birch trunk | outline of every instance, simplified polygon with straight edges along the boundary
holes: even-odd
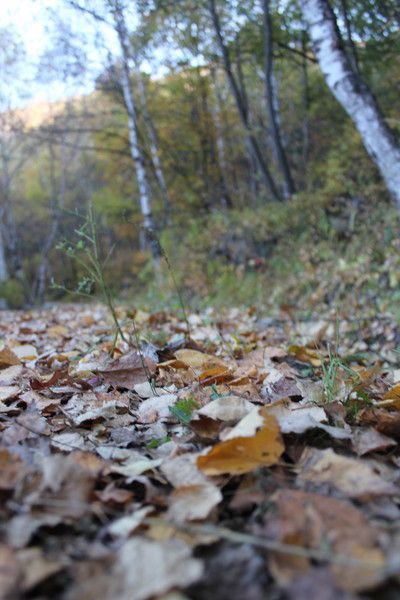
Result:
[[[276,107],[274,88],[273,57],[272,50],[272,30],[270,12],[270,0],[263,0],[264,49],[265,88],[265,95],[270,127],[271,135],[278,166],[283,179],[284,198],[288,198],[295,192],[295,188],[289,165],[282,141],[279,120],[279,112]]]
[[[232,69],[231,59],[223,38],[220,21],[216,9],[215,0],[208,0],[208,6],[215,32],[224,67],[225,73],[233,95],[242,124],[246,132],[247,142],[255,158],[264,182],[266,186],[275,200],[280,200],[280,196],[277,187],[266,163],[264,159],[262,151],[252,130],[247,110],[245,98],[243,97]]]
[[[158,141],[158,136],[153,121],[149,112],[146,93],[140,67],[135,59],[134,63],[136,79],[140,100],[142,113],[148,133],[150,149],[150,153],[158,185],[162,196],[164,206],[165,220],[169,224],[171,213],[171,205],[160,157]]]
[[[147,239],[150,244],[154,261],[157,267],[160,261],[160,253],[159,246],[154,236],[155,229],[151,206],[150,190],[145,165],[144,157],[139,142],[139,136],[137,122],[137,109],[131,83],[131,71],[129,66],[130,52],[130,42],[128,33],[122,8],[118,0],[113,0],[111,4],[115,27],[121,52],[121,84],[123,96],[128,118],[128,126],[131,155],[135,166],[137,183],[139,191],[139,197],[144,229]]]
[[[343,44],[332,9],[327,0],[301,0],[302,10],[304,19],[307,24],[314,51],[326,81],[333,94],[352,119],[372,160],[378,168],[386,184],[388,191],[400,210],[400,148],[393,133],[385,121],[375,98],[371,91],[358,74],[353,71],[351,64],[344,50]]]

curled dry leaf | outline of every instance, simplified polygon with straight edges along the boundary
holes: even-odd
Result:
[[[152,507],[147,506],[138,509],[131,513],[112,522],[107,528],[107,531],[112,537],[124,539],[129,538],[134,531],[139,528],[148,515],[153,511]]]
[[[16,397],[19,394],[20,390],[18,386],[0,386],[0,402],[3,402],[11,399]]]
[[[305,346],[291,345],[288,349],[289,354],[294,355],[297,360],[301,362],[308,363],[315,367],[321,366],[321,360],[320,356],[317,351],[312,349]]]
[[[277,420],[264,407],[254,409],[236,425],[224,440],[213,447],[207,453],[198,457],[197,464],[202,471],[208,475],[217,475],[226,473],[234,475],[242,474],[263,466],[271,466],[278,461],[284,450],[284,445],[282,441]]]
[[[313,405],[301,405],[286,399],[274,403],[265,407],[269,414],[275,416],[279,424],[282,433],[294,433],[301,434],[310,429],[317,427],[322,422],[327,420],[326,414],[323,408]]]
[[[224,421],[238,421],[244,417],[254,409],[254,405],[247,400],[235,395],[227,395],[210,402],[194,413],[195,414],[206,416],[212,419]]]
[[[310,447],[305,449],[297,466],[298,474],[298,482],[302,483],[309,482],[320,484],[328,484],[334,487],[347,497],[365,500],[378,496],[399,494],[399,488],[392,483],[384,480],[367,461],[346,457],[335,453],[332,449],[320,450]]]
[[[296,490],[283,489],[276,492],[271,499],[274,509],[266,520],[266,525],[262,530],[263,536],[305,548],[321,549],[321,557],[326,550],[328,541],[332,558],[337,558],[339,562],[331,561],[329,568],[337,586],[341,589],[352,592],[363,591],[373,588],[384,580],[384,556],[379,544],[381,533],[379,529],[370,525],[368,518],[348,501]],[[285,586],[293,579],[311,568],[311,563],[308,558],[295,556],[281,552],[272,552],[270,559],[270,567],[276,579]]]
[[[178,398],[177,394],[165,394],[158,396],[154,396],[141,402],[136,412],[138,421],[140,423],[146,424],[153,423],[160,420],[167,420],[171,418],[171,414],[169,407],[174,405]]]
[[[153,375],[156,369],[156,363],[150,358],[141,356],[137,351],[131,351],[126,354],[109,362],[105,367],[97,367],[96,372],[100,374],[106,383],[116,387],[131,389],[137,384],[147,381],[149,377]]]
[[[182,362],[188,368],[205,370],[206,368],[221,367],[227,368],[226,363],[221,359],[215,356],[208,354],[203,353],[195,350],[187,349],[182,349],[175,352],[176,359]]]
[[[373,452],[383,452],[388,450],[397,446],[397,442],[393,439],[383,434],[370,426],[369,428],[358,430],[353,433],[352,440],[352,445],[356,453],[360,456]]]
[[[3,346],[0,350],[0,370],[14,365],[20,365],[21,362],[18,356],[7,346]]]
[[[212,482],[200,471],[196,465],[196,455],[185,454],[171,459],[167,459],[162,465],[161,469],[170,483],[174,486],[174,490],[169,499],[169,504],[168,515],[175,520],[179,521],[205,519],[210,513],[213,508],[222,501],[222,494],[218,487]]]
[[[184,588],[198,580],[202,574],[203,570],[201,561],[191,557],[191,548],[179,540],[171,540],[155,542],[144,538],[135,537],[127,541],[119,551],[116,562],[112,571],[111,586],[103,600],[145,600],[165,593],[174,588]]]

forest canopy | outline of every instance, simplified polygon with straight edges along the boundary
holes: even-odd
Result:
[[[108,282],[121,295],[142,293],[147,299],[166,298],[172,285],[154,276],[154,268],[168,256],[176,277],[194,300],[221,295],[221,290],[235,288],[240,301],[262,300],[263,288],[274,281],[275,300],[283,301],[288,285],[301,294],[314,283],[316,262],[335,264],[338,251],[352,265],[366,239],[379,239],[384,228],[387,244],[394,238],[400,195],[399,105],[400,67],[399,7],[396,1],[306,0],[299,1],[161,0],[62,0],[47,11],[47,33],[44,49],[27,77],[27,51],[17,31],[5,27],[0,30],[0,57],[2,62],[0,157],[0,284],[5,305],[18,306],[64,297],[65,289],[75,290],[83,276],[78,262],[64,253],[92,207]],[[29,85],[62,83],[67,94],[48,103],[29,98]],[[369,269],[379,269],[380,257],[368,255]],[[233,284],[243,282],[248,296]]]

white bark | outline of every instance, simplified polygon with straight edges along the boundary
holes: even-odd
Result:
[[[130,54],[130,42],[122,7],[121,6],[119,0],[113,0],[111,4],[115,27],[120,47],[121,55],[121,85],[128,118],[128,126],[131,155],[135,166],[136,176],[139,192],[139,198],[143,221],[144,228],[151,245],[153,256],[156,262],[159,261],[160,255],[158,245],[154,239],[153,233],[155,229],[151,209],[151,203],[150,190],[147,177],[143,155],[140,147],[137,123],[137,111],[131,81],[131,72],[129,64]]]
[[[143,117],[148,131],[149,139],[150,152],[156,177],[161,193],[163,200],[165,212],[168,222],[171,209],[168,191],[159,153],[157,132],[156,131],[152,119],[148,110],[146,93],[140,67],[135,59],[135,71],[136,79],[140,100]]]
[[[327,0],[301,0],[303,16],[308,28],[314,51],[326,81],[333,94],[352,119],[362,139],[364,145],[371,158],[378,168],[392,197],[400,210],[400,148],[393,133],[385,121],[374,96],[366,84],[353,70],[344,50],[334,14]]]

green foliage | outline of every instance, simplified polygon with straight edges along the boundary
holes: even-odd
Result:
[[[58,289],[85,297],[91,297],[98,286],[103,299],[109,310],[115,327],[115,343],[119,334],[123,341],[125,338],[117,317],[114,299],[111,289],[106,281],[104,267],[107,262],[109,255],[102,259],[95,216],[91,207],[90,208],[80,227],[75,230],[76,239],[66,240],[60,243],[57,248],[65,254],[70,259],[78,264],[82,269],[84,274],[78,281],[75,290],[69,290],[62,285],[53,283],[53,288]]]
[[[8,308],[14,309],[18,309],[24,306],[26,301],[24,288],[21,282],[15,279],[10,279],[0,284],[0,298],[4,299]]]
[[[194,398],[190,398],[179,400],[174,405],[169,407],[171,414],[180,421],[183,425],[188,426],[190,422],[193,411],[198,408],[198,405]]]

